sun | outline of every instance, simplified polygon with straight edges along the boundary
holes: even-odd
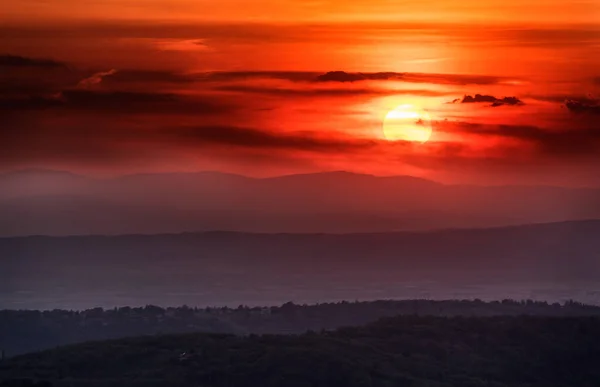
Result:
[[[403,104],[388,112],[383,122],[383,133],[385,138],[389,141],[407,141],[425,143],[430,139],[432,132],[430,116],[428,112],[412,104]]]

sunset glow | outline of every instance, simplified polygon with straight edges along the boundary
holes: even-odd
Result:
[[[529,387],[600,386],[600,69],[600,0],[0,0],[0,387],[306,387],[474,386]]]
[[[342,170],[379,175],[411,174],[448,182],[531,183],[590,185],[599,182],[600,170],[598,131],[600,32],[597,26],[598,2],[585,0],[570,4],[557,1],[502,1],[454,3],[438,0],[412,3],[381,1],[256,1],[226,0],[222,2],[139,0],[114,1],[68,0],[57,2],[27,0],[0,5],[0,31],[11,38],[0,41],[2,96],[1,120],[7,128],[0,133],[0,141],[8,146],[0,159],[0,169],[48,168],[108,175],[130,173],[216,170],[255,176]]]
[[[394,141],[402,140],[407,141],[411,141],[423,143],[427,142],[431,136],[432,131],[431,126],[431,120],[429,114],[423,110],[413,105],[408,104],[401,105],[387,114],[384,120],[383,127],[384,135],[387,140]]]

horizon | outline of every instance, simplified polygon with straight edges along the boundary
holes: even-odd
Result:
[[[0,221],[0,236],[39,235],[77,235],[166,234],[186,232],[228,231],[258,233],[321,233],[330,234],[413,231],[448,229],[470,229],[600,219],[600,188],[549,185],[517,184],[507,185],[447,183],[408,175],[378,176],[347,171],[320,172],[263,177],[257,177],[211,171],[173,173],[161,172],[107,176],[93,176],[49,169],[25,169],[0,174],[0,209],[5,215]]]
[[[505,231],[509,230],[535,228],[587,225],[598,223],[600,225],[600,218],[595,218],[546,222],[535,222],[518,224],[477,227],[459,227],[437,228],[418,230],[405,230],[374,232],[280,232],[259,232],[228,230],[188,231],[160,233],[98,234],[47,235],[41,234],[10,236],[0,236],[0,240],[5,239],[48,238],[52,239],[79,238],[114,238],[145,237],[150,238],[164,236],[172,237],[181,236],[190,236],[197,235],[201,236],[220,235],[234,235],[236,234],[254,236],[287,236],[291,237],[316,236],[374,236],[397,235],[428,235],[448,233],[462,233],[476,231],[484,232]]]
[[[64,169],[55,169],[31,167],[29,168],[23,168],[4,170],[0,170],[0,177],[4,176],[13,175],[35,173],[49,173],[68,174],[73,176],[99,180],[108,180],[139,176],[194,175],[202,175],[215,174],[226,175],[256,180],[266,180],[291,177],[327,175],[340,175],[359,176],[379,178],[406,178],[430,182],[441,185],[450,186],[496,187],[499,188],[506,187],[529,187],[571,189],[600,189],[600,182],[596,185],[568,185],[531,183],[483,184],[460,182],[447,182],[430,178],[415,175],[401,174],[393,175],[365,173],[348,170],[328,170],[313,172],[278,174],[265,176],[259,175],[253,175],[231,172],[215,170],[177,171],[178,170],[157,172],[143,171],[113,175],[97,174],[93,173],[89,174],[81,173]]]

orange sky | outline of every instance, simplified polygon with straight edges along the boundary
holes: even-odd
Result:
[[[477,22],[483,23],[572,24],[596,24],[600,15],[597,0],[575,0],[571,1],[553,0],[464,0],[459,2],[439,0],[401,1],[385,0],[361,0],[355,1],[337,0],[184,0],[21,0],[17,2],[5,2],[2,6],[2,19],[17,22],[43,21],[54,22],[65,20],[86,20],[221,21],[264,21],[282,23],[305,21],[412,21],[454,23]]]
[[[0,170],[34,167],[56,168],[108,174],[142,171],[221,170],[259,176],[340,169],[375,174],[411,174],[447,181],[514,183],[600,184],[600,115],[600,33],[597,1],[462,1],[313,1],[235,0],[209,1],[23,0],[0,4],[0,46],[0,117],[4,126],[0,139],[5,148],[0,157]],[[426,145],[385,141],[381,122],[389,111],[404,103],[416,104],[431,113],[434,134]],[[330,71],[346,71],[332,78],[320,77]]]

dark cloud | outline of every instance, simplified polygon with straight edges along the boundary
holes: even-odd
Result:
[[[79,163],[109,167],[115,165],[158,165],[162,162],[198,156],[221,160],[260,158],[276,163],[282,157],[314,160],[317,165],[330,157],[347,159],[349,167],[357,166],[363,160],[378,159],[391,160],[397,158],[399,165],[409,164],[434,170],[496,170],[493,168],[508,168],[512,171],[537,165],[551,165],[573,161],[593,165],[600,155],[600,131],[593,124],[575,129],[553,130],[532,126],[504,125],[488,125],[460,122],[438,122],[433,130],[458,134],[460,140],[447,142],[434,141],[420,146],[402,142],[392,143],[333,134],[309,132],[291,132],[254,127],[243,127],[232,125],[169,125],[168,121],[135,125],[124,121],[109,119],[54,123],[41,117],[36,121],[26,122],[0,131],[0,142],[4,147],[0,155],[0,165],[24,165],[30,163]],[[488,136],[495,142],[493,149],[478,149],[478,144],[487,144],[480,138]],[[507,141],[497,141],[499,137]]]
[[[315,79],[316,82],[349,82],[399,80],[408,82],[421,83],[448,84],[464,85],[471,84],[480,84],[485,85],[494,84],[502,82],[504,78],[489,76],[476,76],[449,74],[431,74],[409,73],[384,72],[372,73],[350,73],[342,71],[334,71],[319,75]]]
[[[567,100],[565,103],[566,108],[573,113],[577,113],[600,114],[600,101],[589,98],[581,98],[583,99],[571,100]]]
[[[70,90],[64,90],[61,94],[61,98],[67,105],[76,107],[87,108],[99,108],[130,107],[142,104],[173,103],[179,100],[178,96],[174,94],[155,92],[156,93],[144,92],[114,91],[96,91],[72,89]]]
[[[258,128],[221,125],[183,126],[132,126],[112,120],[94,120],[84,122],[58,123],[41,119],[28,122],[21,122],[19,126],[11,126],[0,132],[0,141],[3,145],[3,151],[0,155],[0,164],[7,165],[31,162],[80,162],[101,165],[125,164],[142,160],[154,163],[162,158],[176,159],[180,156],[194,154],[223,158],[241,158],[245,155],[268,158],[275,154],[292,156],[299,152],[327,154],[347,154],[364,151],[376,146],[377,142],[373,141],[343,137],[325,137],[319,134],[307,132],[299,132],[289,133]]]
[[[75,85],[81,78],[82,75],[75,70],[62,63],[47,59],[35,59],[11,55],[4,55],[0,57],[0,98],[5,98],[10,96],[23,98],[33,95],[49,94],[58,92],[63,88]]]
[[[240,71],[236,72],[212,72],[195,74],[194,76],[197,81],[212,81],[216,82],[221,81],[232,81],[252,79],[266,79],[287,80],[295,82],[306,82],[314,80],[318,73],[311,72],[285,71]]]
[[[59,107],[63,106],[63,102],[57,98],[38,96],[30,96],[32,97],[0,98],[0,111],[5,111],[14,112],[22,110],[40,110]]]
[[[514,138],[530,142],[536,145],[537,149],[551,156],[571,155],[572,156],[583,156],[596,155],[600,150],[600,128],[594,128],[590,127],[584,128],[573,128],[558,130],[546,129],[533,126],[500,125],[499,130],[502,136]]]
[[[563,105],[565,101],[575,99],[575,100],[586,99],[586,97],[579,95],[579,96],[563,94],[529,94],[525,97],[540,101],[558,103]]]
[[[244,93],[248,93],[270,95],[286,97],[309,97],[328,96],[332,97],[339,96],[345,96],[368,95],[377,94],[377,90],[367,89],[300,89],[284,88],[262,87],[243,85],[227,85],[218,87],[217,90]]]
[[[56,81],[48,80],[38,80],[32,79],[22,80],[17,78],[9,79],[0,77],[0,106],[2,105],[2,101],[5,100],[17,98],[24,99],[34,96],[38,96],[40,98],[44,98],[41,96],[47,96],[57,92],[60,88]]]
[[[507,78],[502,77],[479,75],[441,74],[405,73],[403,79],[408,82],[421,83],[446,84],[455,85],[492,85],[501,83],[507,81]]]
[[[0,66],[11,67],[31,67],[54,68],[63,68],[67,66],[64,63],[49,59],[45,59],[31,58],[13,55],[4,54],[6,55],[0,55]]]
[[[160,132],[161,140],[168,140],[187,145],[210,144],[218,144],[249,148],[270,149],[281,149],[318,152],[343,152],[368,148],[374,145],[374,141],[343,138],[339,139],[317,137],[311,133],[289,133],[273,132],[255,128],[246,128],[231,126],[200,126],[198,127],[184,127],[170,128],[164,132]]]
[[[524,103],[516,97],[504,97],[500,99],[490,95],[475,94],[475,96],[465,95],[460,102],[464,104],[467,103],[490,103],[492,107],[495,107],[507,105],[521,105]]]
[[[499,137],[520,141],[533,145],[533,151],[546,157],[587,157],[600,155],[600,125],[589,122],[572,121],[560,128],[544,128],[536,126],[518,125],[502,125],[478,124],[463,122],[441,122],[437,124],[437,129],[452,133]],[[511,157],[516,155],[513,149],[506,157]],[[521,152],[527,152],[531,150],[527,147],[522,147]]]
[[[80,110],[112,113],[119,114],[139,113],[182,114],[195,114],[193,115],[226,113],[237,109],[234,105],[213,96],[184,96],[176,94],[165,93],[87,90],[81,89],[68,89],[51,96],[36,96],[20,98],[0,98],[0,110],[16,111],[21,110],[51,109]]]
[[[438,96],[448,94],[430,90],[397,90],[370,88],[330,88],[326,89],[296,88],[280,88],[244,85],[225,85],[217,88],[217,90],[244,93],[248,93],[270,95],[286,97],[332,97],[355,96],[382,95],[393,95],[406,94],[426,96]]]
[[[121,83],[186,83],[191,83],[197,80],[194,75],[168,71],[154,70],[140,70],[130,69],[128,70],[119,70],[109,76],[103,78],[103,83],[108,86],[109,86]]]
[[[324,73],[293,71],[240,71],[236,72],[215,72],[192,74],[185,75],[185,77],[199,81],[222,82],[255,79],[268,79],[285,80],[293,82],[342,83],[350,83],[364,81],[401,81],[417,83],[449,84],[456,85],[467,85],[471,84],[488,85],[500,83],[506,80],[505,78],[492,76],[478,76],[447,74],[398,73],[394,72],[358,73],[339,71],[333,71]]]
[[[492,103],[497,101],[497,98],[489,95],[485,95],[477,94],[475,96],[465,95],[461,101],[461,103],[476,103],[487,102]]]
[[[334,83],[397,80],[419,83],[450,84],[492,84],[500,82],[503,78],[493,77],[456,75],[448,74],[430,74],[383,72],[377,73],[352,73],[340,71],[329,72],[324,74],[302,71],[243,71],[192,73],[184,73],[162,70],[120,69],[106,69],[87,74],[83,71],[68,67],[66,64],[49,59],[37,59],[11,55],[2,55],[0,59],[0,65],[10,66],[17,69],[40,69],[53,70],[62,69],[69,74],[38,74],[29,72],[18,74],[13,73],[8,79],[0,75],[0,92],[16,94],[27,97],[29,93],[39,93],[54,94],[71,87],[88,88],[96,88],[101,84],[108,89],[116,88],[127,90],[131,88],[146,90],[169,83],[178,84],[189,84],[197,82],[222,83],[256,79],[281,80],[297,83],[329,82]],[[374,94],[372,90],[353,91],[346,90],[316,91],[283,91],[272,89],[261,91],[265,94],[298,95],[349,95]],[[441,95],[430,91],[418,91],[418,95]],[[246,92],[257,93],[261,90],[248,88]],[[26,101],[22,101],[27,107],[32,105]],[[75,76],[80,78],[74,81]],[[63,85],[58,83],[64,81]]]
[[[333,71],[320,75],[316,79],[317,82],[353,82],[369,80],[388,80],[401,79],[404,74],[398,73],[389,72],[379,73],[349,73],[342,71]]]

